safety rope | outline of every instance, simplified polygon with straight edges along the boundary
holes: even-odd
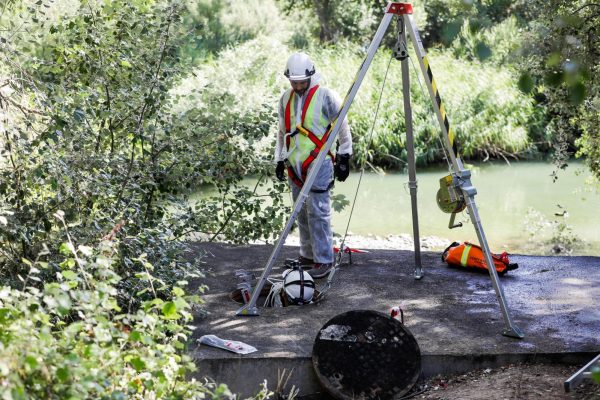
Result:
[[[326,282],[320,290],[319,288],[319,294],[315,301],[319,301],[330,287],[335,273],[341,262],[342,257],[346,249],[345,244],[354,210],[358,194],[364,173],[367,156],[366,154],[361,163],[361,170],[350,212],[344,235],[341,242],[338,253],[331,271],[329,274]],[[373,134],[376,124],[379,110],[391,62],[394,58],[392,54],[388,63],[382,84],[376,109],[369,135],[368,144],[366,148],[368,150],[372,144],[373,138]]]
[[[343,250],[354,210],[357,198],[365,170],[365,166],[367,158],[366,153],[361,164],[361,170],[356,190],[352,204],[346,228],[340,247],[340,252],[338,253],[338,258],[342,258],[339,254],[343,254]],[[388,63],[381,88],[377,105],[375,114],[373,120],[369,135],[369,139],[368,144],[366,148],[367,152],[370,147],[371,147],[373,139],[373,134],[376,124],[379,110],[387,77],[391,63],[394,58],[392,54]]]
[[[440,135],[438,135],[438,140],[444,156],[444,158],[447,162],[449,172],[452,170],[452,166],[449,155],[443,142],[442,136],[443,132],[440,131]],[[419,71],[416,67],[411,57],[409,57],[411,64],[421,91],[424,97],[427,97],[427,94],[424,89],[421,81]],[[433,118],[433,114],[435,114],[435,110],[433,108],[433,103],[431,103],[431,113],[428,113],[428,117],[431,123],[435,126],[437,123]],[[467,222],[470,216],[463,211],[461,215],[464,219],[460,222]],[[405,48],[408,55],[408,50],[405,42]]]

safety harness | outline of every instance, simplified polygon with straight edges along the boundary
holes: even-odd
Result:
[[[299,177],[288,159],[288,174],[293,183],[300,188],[302,187],[306,178],[310,165],[317,157],[322,147],[324,146],[331,131],[331,125],[328,125],[324,134],[321,139],[310,130],[304,127],[304,123],[306,115],[315,94],[319,88],[319,85],[316,85],[308,91],[307,96],[302,109],[301,120],[301,124],[297,125],[292,133],[291,114],[292,104],[295,96],[292,90],[285,109],[284,119],[286,132],[286,146],[287,151],[291,154],[290,147],[291,139],[299,134],[312,142],[315,147],[310,152],[306,159],[302,163]],[[332,185],[324,190],[318,190],[318,192],[324,192],[330,189]],[[334,160],[333,154],[329,151],[328,154]]]

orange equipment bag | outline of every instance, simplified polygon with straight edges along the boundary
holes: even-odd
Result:
[[[445,249],[442,255],[442,260],[451,265],[460,267],[481,269],[487,271],[487,267],[484,254],[480,246],[467,242],[460,244],[457,242],[453,242],[449,247]],[[500,274],[504,274],[508,271],[513,270],[518,268],[518,264],[509,262],[508,254],[504,252],[501,254],[492,254],[492,256],[496,270]]]

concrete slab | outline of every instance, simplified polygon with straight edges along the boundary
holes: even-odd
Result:
[[[222,338],[242,341],[257,347],[257,352],[242,356],[206,346],[192,346],[191,353],[198,366],[198,377],[208,376],[218,382],[227,383],[234,392],[247,396],[257,391],[260,383],[266,379],[271,389],[276,387],[278,370],[294,370],[289,386],[294,384],[305,394],[322,391],[312,370],[311,356],[313,343],[320,328],[334,316],[350,310],[367,309],[387,313],[391,307],[399,305],[404,309],[406,327],[412,332],[419,344],[423,358],[423,373],[425,377],[439,373],[460,372],[483,367],[493,367],[521,361],[538,362],[586,363],[600,350],[600,257],[539,257],[519,255],[511,255],[511,262],[517,262],[520,267],[500,279],[515,323],[526,334],[522,340],[501,336],[504,325],[498,302],[489,277],[486,273],[469,272],[448,267],[437,252],[422,252],[425,277],[418,281],[414,279],[414,253],[409,251],[373,250],[366,254],[354,254],[352,265],[344,265],[335,276],[334,284],[323,301],[313,305],[262,309],[259,317],[236,317],[235,312],[240,306],[228,297],[238,283],[234,275],[236,269],[243,268],[260,275],[272,250],[271,246],[238,246],[219,244],[197,244],[197,250],[206,252],[207,278],[200,280],[210,288],[204,296],[206,313],[199,313],[195,320],[194,340],[205,334],[214,334]],[[284,247],[281,259],[297,256],[297,247]],[[272,273],[280,276],[284,268],[278,267]]]

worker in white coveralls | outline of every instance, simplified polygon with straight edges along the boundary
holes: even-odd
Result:
[[[275,154],[276,168],[276,177],[281,181],[285,180],[286,165],[288,180],[295,202],[321,147],[325,144],[332,124],[340,111],[341,100],[338,94],[330,89],[320,86],[321,77],[308,55],[300,52],[290,56],[285,67],[284,75],[289,79],[291,87],[284,92],[278,106],[279,124]],[[343,120],[338,137],[338,148],[335,157],[330,151],[321,167],[297,219],[300,237],[300,248],[299,261],[313,278],[323,278],[331,270],[334,260],[331,218],[330,190],[333,186],[334,172],[337,179],[343,182],[349,175],[349,162],[352,151],[352,139],[347,119]]]

